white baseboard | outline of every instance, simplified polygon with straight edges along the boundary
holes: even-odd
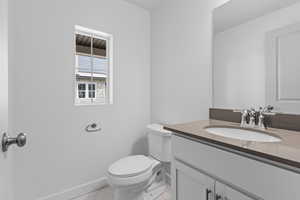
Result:
[[[52,194],[45,197],[39,198],[36,200],[70,200],[95,191],[99,190],[104,187],[108,186],[107,178],[105,177],[98,179],[93,181],[70,188],[57,193]]]

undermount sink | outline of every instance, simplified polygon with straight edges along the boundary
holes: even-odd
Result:
[[[270,135],[261,131],[252,130],[248,129],[237,128],[221,127],[209,127],[204,129],[206,130],[206,131],[212,134],[219,136],[235,139],[247,141],[262,142],[280,142],[281,140],[280,138]]]

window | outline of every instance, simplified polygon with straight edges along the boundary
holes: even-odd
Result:
[[[95,98],[96,95],[94,94],[96,93],[95,89],[96,87],[95,86],[97,85],[93,84],[88,84],[88,86],[89,98]]]
[[[80,98],[81,99],[86,97],[85,93],[86,95],[86,85],[85,84],[79,83],[78,86],[78,98]]]
[[[112,102],[112,36],[108,34],[93,30],[78,26],[75,26],[75,78],[76,86],[75,105],[86,105],[111,104]]]
[[[76,85],[78,85],[77,96],[78,99],[95,99],[97,95],[96,92],[97,83],[96,82],[94,83],[86,83],[80,82]]]

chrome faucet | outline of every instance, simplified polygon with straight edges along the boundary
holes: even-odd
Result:
[[[249,111],[246,109],[241,112],[242,113],[241,118],[241,122],[240,126],[242,127],[246,127],[247,125],[247,116],[249,115]]]
[[[258,128],[262,129],[266,129],[267,128],[265,124],[265,115],[275,115],[277,114],[271,111],[275,108],[274,107],[269,105],[263,108],[261,107],[260,106],[259,113]]]
[[[234,110],[234,112],[239,112],[242,114],[241,117],[241,121],[240,126],[242,127],[246,127],[253,128],[257,127],[261,129],[266,129],[265,122],[265,116],[268,115],[274,115],[277,113],[272,112],[273,108],[272,106],[267,106],[263,108],[261,106],[258,112],[254,108],[242,110]],[[257,116],[258,114],[258,124],[256,127]],[[247,123],[247,118],[249,115],[249,123]]]
[[[251,112],[247,109],[243,109],[245,110],[234,110],[234,112],[238,112],[241,113],[241,121],[240,126],[242,127],[246,127],[248,126],[247,121],[247,117],[249,116],[249,112]]]
[[[248,126],[252,128],[255,127],[256,121],[256,113],[257,113],[254,108],[251,108],[249,113],[250,119]]]

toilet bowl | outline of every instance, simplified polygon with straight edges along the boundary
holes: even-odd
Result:
[[[152,178],[156,176],[155,171],[159,170],[160,162],[152,158],[141,155],[131,156],[122,159],[116,162],[109,167],[108,172],[108,176],[109,184],[113,187],[114,193],[114,200],[143,200],[143,192],[149,185]]]
[[[156,185],[155,188],[163,187],[163,181],[161,181],[157,184],[158,177],[161,176],[162,171],[162,162],[171,162],[171,146],[170,142],[171,138],[171,132],[164,130],[162,126],[157,124],[152,124],[147,127],[148,133],[147,137],[149,146],[149,156],[140,155],[130,156],[121,159],[111,164],[107,171],[107,175],[109,183],[113,189],[114,200],[152,200],[156,198],[163,190],[156,190],[159,192],[150,193],[151,189],[148,188],[154,188],[153,185]]]

